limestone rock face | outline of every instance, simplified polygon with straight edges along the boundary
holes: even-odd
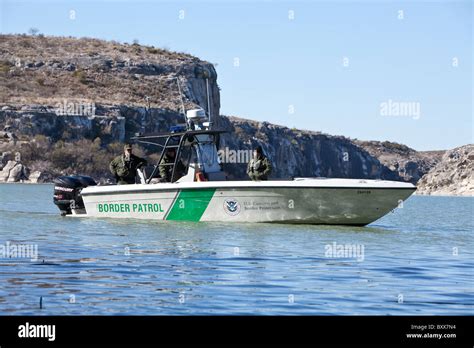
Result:
[[[28,178],[28,169],[21,162],[17,161],[10,160],[3,168],[0,172],[0,181],[7,182],[17,182],[29,179]]]
[[[96,105],[95,115],[63,115],[57,112],[54,106],[45,106],[40,110],[34,105],[28,105],[28,109],[24,108],[18,109],[12,107],[5,111],[0,110],[0,126],[5,125],[21,137],[20,143],[27,141],[36,135],[43,135],[49,138],[53,142],[61,141],[69,142],[81,139],[93,139],[100,138],[103,144],[128,141],[138,133],[149,134],[168,131],[170,126],[185,122],[184,116],[177,111],[168,110],[159,108],[148,108],[140,106],[116,105]],[[218,126],[220,117],[215,114],[214,122]]]
[[[28,183],[44,183],[51,182],[54,178],[52,174],[47,170],[38,170],[32,171],[24,164],[20,161],[13,160],[9,160],[3,167],[0,171],[0,182],[13,183],[17,182]],[[7,153],[5,157],[11,155]]]
[[[9,161],[13,159],[14,157],[11,151],[6,151],[8,152],[0,152],[0,170],[1,170],[5,167],[8,162]]]
[[[52,182],[53,179],[54,181],[54,177],[48,172],[46,171],[35,171],[30,174],[28,179],[28,183],[43,183]]]
[[[209,113],[215,126],[219,126],[220,97],[216,70],[212,64],[191,55],[148,46],[121,44],[116,42],[82,38],[38,37],[22,35],[0,35],[0,84],[11,88],[0,89],[0,132],[0,142],[16,143],[39,134],[46,136],[53,142],[100,138],[103,144],[128,141],[136,133],[167,131],[170,124],[184,123],[184,117],[181,113],[182,109],[203,108]],[[21,93],[15,86],[21,86]]]
[[[233,163],[231,154],[241,150],[250,151],[260,144],[271,161],[273,166],[272,178],[284,179],[294,177],[323,177],[403,180],[396,172],[391,170],[363,149],[355,145],[350,139],[340,136],[332,136],[316,132],[296,130],[264,122],[259,122],[233,117],[223,117],[221,121],[223,128],[230,132],[221,136],[220,147],[220,153],[229,160],[223,160],[225,169],[229,178],[238,179],[247,179],[246,170],[247,161],[243,161],[243,156],[236,156],[241,163]]]
[[[445,151],[417,151],[405,145],[386,141],[385,142],[373,141],[363,141],[355,140],[354,143],[368,152],[391,170],[397,172],[404,180],[415,184],[439,162]]]
[[[40,134],[48,137],[53,141],[63,140],[68,141],[84,138],[92,138],[103,136],[106,141],[109,140],[123,141],[125,137],[124,129],[125,123],[125,118],[115,115],[106,116],[102,115],[87,116],[75,115],[62,115],[56,111],[54,106],[46,107],[42,110],[38,110],[35,105],[29,105],[28,110],[24,110],[12,108],[8,110],[0,111],[0,125],[6,125],[23,139]]]
[[[440,162],[427,173],[417,184],[417,194],[436,195],[449,195],[474,196],[474,145],[470,144],[447,151],[443,156]]]

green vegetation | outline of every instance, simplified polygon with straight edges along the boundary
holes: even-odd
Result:
[[[411,149],[405,145],[393,142],[385,141],[381,143],[383,144],[382,145],[387,148],[390,149],[402,151],[408,151]]]
[[[81,70],[77,69],[79,70],[77,70],[73,72],[73,76],[78,79],[79,82],[83,84],[87,84],[87,77],[85,72]]]
[[[13,64],[8,61],[0,61],[0,73],[5,74],[8,72],[13,65]]]
[[[82,174],[91,176],[95,178],[107,177],[111,177],[108,166],[110,161],[116,156],[121,154],[123,150],[123,144],[118,142],[103,146],[100,139],[96,138],[95,140],[83,139],[73,142],[65,142],[61,140],[53,144],[48,137],[41,135],[36,135],[30,141],[15,145],[10,144],[1,146],[1,152],[20,153],[22,162],[33,171],[38,170],[51,172],[54,176],[66,174],[68,175],[77,174]],[[150,161],[157,160],[157,155],[150,156],[146,156],[145,150],[136,144],[134,147],[134,153],[139,156],[143,156],[147,157]]]
[[[147,52],[151,54],[156,54],[160,53],[160,50],[156,48],[152,47],[147,47]]]

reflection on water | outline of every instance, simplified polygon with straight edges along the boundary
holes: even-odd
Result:
[[[38,248],[38,259],[0,258],[0,313],[9,314],[62,315],[77,314],[323,314],[473,314],[473,279],[472,198],[413,197],[400,209],[367,227],[249,224],[156,222],[126,220],[61,218],[52,202],[52,187],[48,185],[0,185],[0,243],[35,244]],[[358,260],[350,254],[351,246],[363,247],[363,257]],[[40,296],[43,300],[43,309],[39,309]]]

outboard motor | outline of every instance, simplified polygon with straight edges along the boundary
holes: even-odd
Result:
[[[61,212],[61,216],[72,214],[72,209],[84,209],[84,205],[81,193],[82,189],[89,186],[95,186],[96,182],[91,177],[85,176],[60,176],[54,180],[55,187],[54,188],[54,196],[53,201],[55,205],[57,205]]]

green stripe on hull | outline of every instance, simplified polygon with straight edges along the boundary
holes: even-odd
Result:
[[[167,220],[194,221],[199,221],[206,209],[215,192],[216,188],[210,188],[208,189],[185,189],[180,192],[171,209],[166,219]]]

